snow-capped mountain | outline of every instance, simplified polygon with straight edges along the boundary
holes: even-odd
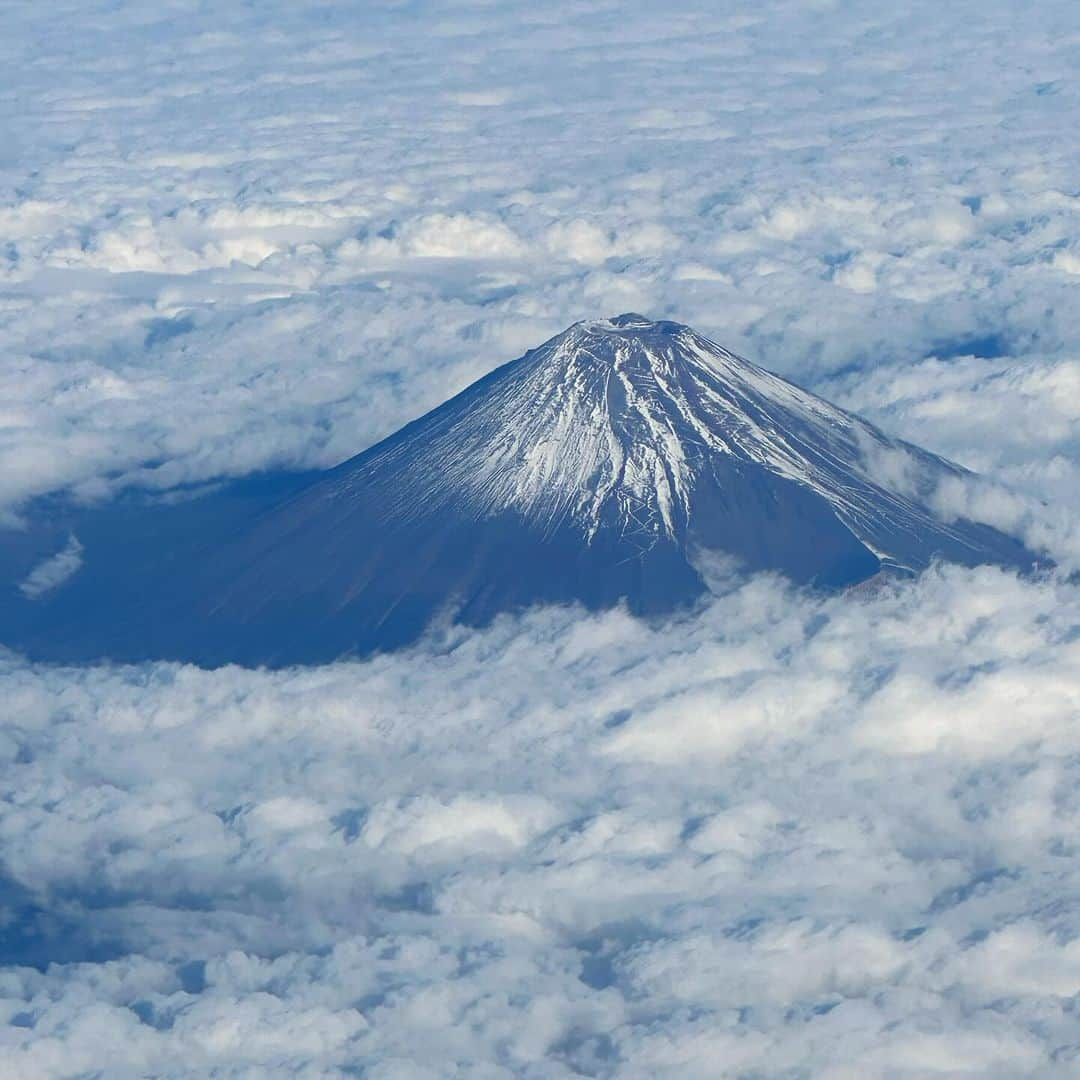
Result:
[[[580,603],[593,609],[623,602],[639,614],[670,610],[703,594],[713,566],[732,571],[774,571],[817,588],[843,588],[885,571],[916,572],[934,560],[1030,565],[1031,557],[1018,542],[982,524],[937,519],[927,505],[941,481],[965,472],[953,463],[887,436],[868,423],[726,351],[686,326],[630,315],[581,323],[483,378],[449,401],[236,529],[228,541],[168,567],[169,592],[154,618],[131,616],[125,654],[162,655],[200,660],[284,663],[375,651],[407,643],[442,614],[474,625],[536,603]]]
[[[482,623],[500,612],[542,602],[580,602],[594,608],[625,601],[639,613],[671,609],[704,592],[703,564],[715,555],[742,569],[778,571],[801,583],[837,588],[872,577],[884,566],[918,571],[936,557],[966,563],[1028,561],[1021,545],[983,525],[941,522],[924,505],[941,480],[962,469],[905,443],[723,349],[687,327],[632,315],[582,322],[501,368],[383,442],[340,466],[265,518],[225,554],[213,588],[215,616],[240,628],[273,627],[296,642],[281,653],[327,652],[384,647],[409,639],[439,611],[453,607],[464,621]]]
[[[438,510],[481,520],[511,512],[543,536],[571,527],[591,544],[602,529],[614,529],[641,555],[661,542],[684,543],[695,529],[695,512],[708,497],[710,484],[736,467],[741,478],[761,473],[796,483],[826,501],[848,530],[886,563],[918,570],[935,554],[965,562],[1001,556],[988,548],[985,531],[945,525],[923,506],[944,475],[964,473],[958,466],[887,436],[866,422],[736,356],[685,326],[629,314],[606,320],[582,322],[484,380],[370,452],[347,462],[313,494],[313,501],[363,500],[371,487],[378,488],[392,517],[404,523]],[[707,546],[727,550],[723,536],[697,536]]]

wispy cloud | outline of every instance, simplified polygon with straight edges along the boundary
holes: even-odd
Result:
[[[52,556],[39,563],[19,585],[19,589],[27,598],[34,599],[59,586],[77,572],[82,565],[83,546],[73,533],[64,548]]]

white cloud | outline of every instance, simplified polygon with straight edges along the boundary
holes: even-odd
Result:
[[[368,247],[376,258],[384,253],[399,258],[469,258],[490,259],[511,258],[522,255],[524,250],[519,240],[504,223],[482,216],[463,214],[448,215],[434,214],[409,221],[398,233],[388,238],[375,238]]]
[[[544,611],[369,662],[271,673],[174,667],[60,669],[6,660],[2,843],[9,963],[0,980],[0,1046],[21,1075],[58,1076],[108,1063],[119,1074],[176,1070],[320,1076],[348,1067],[382,1075],[444,1075],[448,1059],[464,1074],[711,1075],[718,1053],[747,1071],[841,1075],[857,1060],[877,1075],[942,1068],[1052,1073],[1070,1045],[1080,923],[1060,900],[1080,887],[1071,848],[1077,826],[1080,595],[1064,581],[1025,582],[996,570],[946,570],[870,595],[813,600],[763,578],[735,590],[698,615],[651,628],[624,615]]]
[[[75,535],[71,535],[64,548],[35,566],[27,577],[19,585],[20,591],[31,600],[58,587],[78,571],[82,564],[83,547]]]

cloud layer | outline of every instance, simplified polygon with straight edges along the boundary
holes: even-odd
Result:
[[[762,578],[681,622],[650,628],[625,616],[543,612],[475,634],[433,639],[415,652],[361,664],[274,673],[158,666],[134,669],[44,669],[6,660],[2,842],[9,967],[2,976],[2,1054],[20,1077],[79,1075],[109,1061],[111,1075],[409,1076],[1068,1075],[1076,1066],[1074,1005],[1080,986],[1077,837],[1080,746],[1080,594],[1059,582],[1025,583],[997,571],[944,570],[896,591],[815,601]]]

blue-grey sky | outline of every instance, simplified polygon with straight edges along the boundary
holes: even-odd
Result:
[[[760,579],[658,632],[626,618],[546,611],[370,662],[274,673],[161,666],[65,669],[0,659],[0,918],[7,947],[0,975],[0,1061],[14,1077],[426,1077],[1071,1076],[1077,1068],[1075,1005],[1079,991],[1080,596],[1063,575],[1026,583],[1000,571],[944,569],[893,591],[820,601]],[[6,4],[0,25],[0,518],[10,525],[31,496],[62,491],[97,501],[126,486],[165,489],[268,468],[333,465],[575,320],[633,310],[678,320],[909,439],[984,472],[994,482],[941,494],[944,514],[973,508],[1075,567],[1080,506],[1080,145],[1080,9],[1070,0],[884,3],[776,0],[747,3],[98,3]],[[23,588],[60,587],[82,558],[74,536]]]

